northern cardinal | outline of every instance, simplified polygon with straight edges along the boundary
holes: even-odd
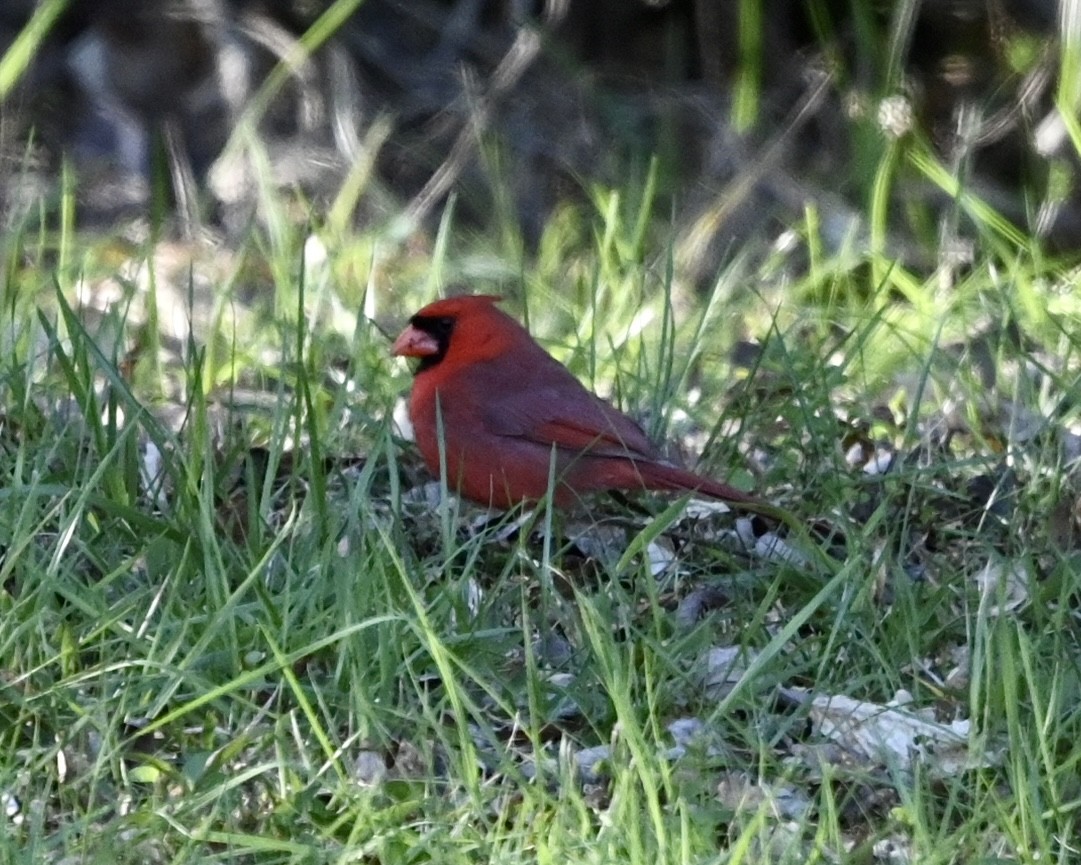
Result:
[[[476,503],[501,509],[542,499],[549,490],[549,471],[554,458],[555,469],[554,504],[564,508],[584,493],[606,490],[649,490],[693,492],[757,510],[762,503],[737,489],[669,464],[634,421],[587,390],[568,370],[546,352],[521,325],[494,305],[501,299],[487,294],[440,299],[417,312],[392,346],[393,355],[419,358],[409,408],[417,445],[430,471],[440,474],[442,440],[448,486]]]

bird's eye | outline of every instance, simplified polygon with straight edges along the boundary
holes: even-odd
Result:
[[[448,338],[453,329],[455,322],[455,318],[444,316],[429,320],[427,330],[439,339]]]

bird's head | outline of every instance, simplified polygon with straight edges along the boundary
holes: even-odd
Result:
[[[419,358],[421,362],[416,372],[421,373],[445,362],[453,364],[482,361],[496,357],[519,343],[523,335],[529,340],[527,332],[515,321],[495,306],[502,298],[492,295],[465,295],[437,301],[424,307],[410,318],[408,325],[397,338],[392,348],[393,355]]]

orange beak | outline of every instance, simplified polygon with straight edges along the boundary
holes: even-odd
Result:
[[[439,353],[439,345],[435,338],[429,334],[410,324],[399,335],[393,345],[392,352],[394,356],[417,357],[425,357]]]

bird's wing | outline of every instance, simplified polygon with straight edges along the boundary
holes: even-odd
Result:
[[[491,434],[535,442],[549,448],[553,446],[576,453],[587,452],[591,455],[654,460],[659,459],[658,451],[645,433],[633,420],[586,389],[571,372],[531,341],[499,357],[498,361],[471,364],[459,373],[457,392],[470,395],[470,411],[481,419],[484,429]]]
[[[485,426],[495,434],[527,439],[549,447],[554,446],[578,453],[587,452],[592,455],[657,460],[656,448],[639,426],[628,417],[584,389],[574,378],[573,388],[557,384],[508,394],[495,398],[488,403],[485,419]]]

